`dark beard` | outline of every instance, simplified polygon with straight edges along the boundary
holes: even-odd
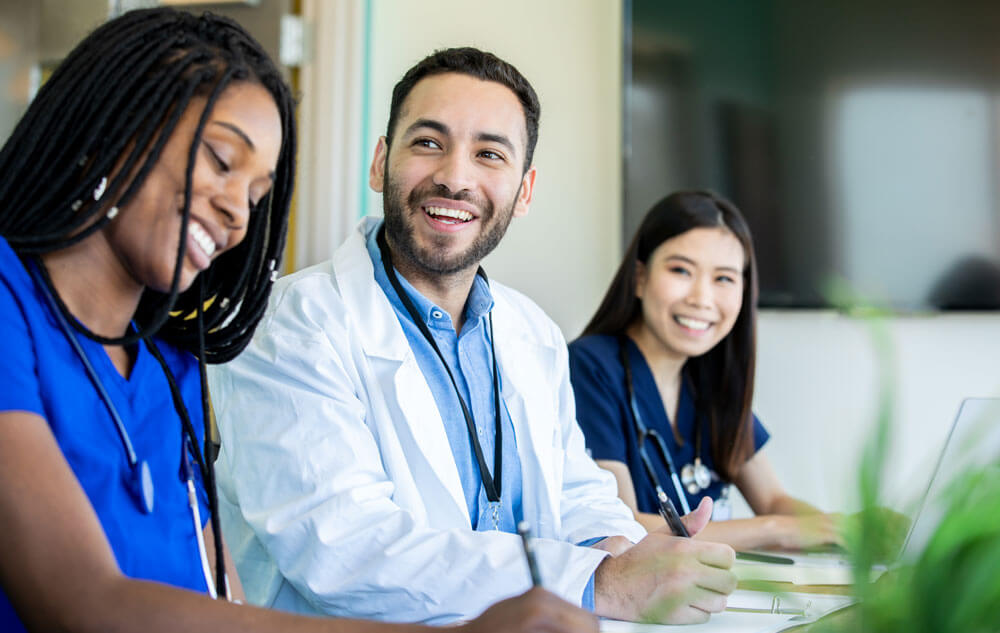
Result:
[[[387,239],[398,255],[424,272],[436,276],[452,275],[476,266],[497,247],[509,226],[520,189],[507,209],[496,215],[494,205],[487,200],[479,200],[468,192],[453,193],[441,185],[413,189],[404,205],[402,190],[386,173],[383,189],[383,207]],[[444,252],[449,242],[448,236],[441,236],[427,248],[421,249],[414,239],[411,214],[423,213],[418,202],[432,197],[470,202],[478,206],[482,214],[479,220],[484,228],[466,251],[450,257]]]

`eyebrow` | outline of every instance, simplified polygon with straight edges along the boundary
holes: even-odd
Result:
[[[515,148],[511,141],[506,136],[497,134],[482,133],[477,136],[479,141],[496,143],[502,145],[508,149],[512,154],[516,154]]]
[[[236,125],[225,121],[213,121],[212,123],[215,125],[221,126],[233,132],[243,140],[251,151],[256,151],[255,145],[248,135],[240,128]],[[271,181],[275,180],[275,171],[270,171],[267,176]]]
[[[671,255],[667,257],[667,261],[674,260],[679,260],[687,263],[693,266],[699,265],[693,260],[683,255]],[[721,266],[714,269],[716,271],[729,271],[736,274],[742,274],[742,270],[728,266]]]
[[[421,128],[429,128],[449,137],[451,133],[450,127],[441,122],[436,120],[423,118],[417,120],[408,127],[403,136],[407,136]],[[500,134],[482,132],[476,137],[479,142],[490,142],[502,145],[509,150],[512,154],[516,154],[516,148],[507,136]]]
[[[429,128],[445,135],[450,135],[450,129],[444,124],[436,120],[420,118],[413,122],[405,131],[404,136],[407,136],[411,134],[416,130],[422,128]]]
[[[256,148],[253,142],[247,134],[240,128],[234,124],[223,121],[212,121],[213,124],[227,128],[239,136],[253,152]]]

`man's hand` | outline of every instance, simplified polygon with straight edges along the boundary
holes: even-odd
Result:
[[[461,633],[492,633],[509,632],[532,633],[597,633],[599,629],[598,620],[594,615],[561,599],[553,594],[539,588],[535,588],[520,596],[499,602],[488,609],[474,620],[460,627]]]
[[[691,537],[695,536],[708,524],[711,519],[713,508],[713,500],[709,497],[705,496],[701,500],[698,506],[690,513],[680,518]],[[667,534],[672,534],[668,526],[663,531]]]
[[[737,579],[731,571],[735,556],[733,549],[725,545],[672,536],[667,526],[661,530],[655,531],[620,555],[605,559],[595,572],[595,611],[600,616],[633,621],[647,620],[675,624],[705,622],[711,614],[725,609],[726,598],[736,587]],[[705,526],[710,518],[712,505],[711,500],[703,500],[696,510],[681,519],[693,536]]]

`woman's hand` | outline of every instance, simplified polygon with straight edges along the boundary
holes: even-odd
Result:
[[[807,549],[831,545],[844,545],[844,541],[842,529],[843,517],[840,513],[813,513],[798,516],[786,515],[767,517],[774,522],[777,527],[776,532],[778,536],[777,547],[784,549]]]

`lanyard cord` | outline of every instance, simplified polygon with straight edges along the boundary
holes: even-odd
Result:
[[[626,337],[621,334],[618,338],[619,348],[619,357],[624,370],[626,391],[634,424],[636,428],[638,449],[639,453],[651,482],[656,489],[662,490],[659,479],[656,475],[645,447],[645,437],[649,436],[660,443],[661,452],[666,463],[676,493],[686,513],[690,512],[689,505],[678,475],[672,456],[661,435],[656,429],[649,430],[643,422],[638,407],[634,389],[630,362],[628,358]],[[700,455],[701,431],[696,419],[695,426],[695,432],[696,456]]]
[[[460,391],[450,368],[423,319],[401,285],[392,264],[390,251],[385,239],[385,231],[384,226],[379,229],[376,240],[381,253],[383,266],[391,284],[400,300],[424,337],[433,348],[447,373],[461,406],[469,435],[479,467],[484,487],[489,501],[495,503],[500,501],[501,493],[502,459],[502,431],[499,390],[499,374],[494,344],[492,310],[489,315],[490,343],[492,363],[495,427],[494,467],[492,477],[487,467],[473,417]],[[488,282],[485,271],[480,267],[476,273]]]

